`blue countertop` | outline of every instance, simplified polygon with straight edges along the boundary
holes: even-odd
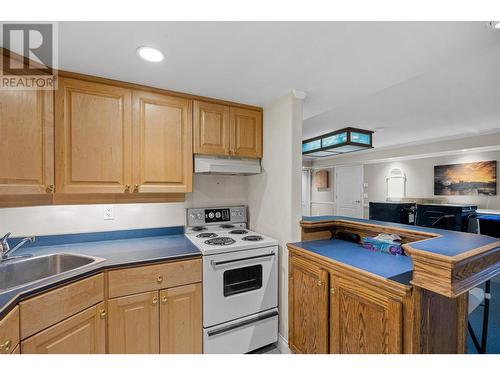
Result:
[[[330,240],[317,240],[298,242],[291,244],[297,247],[328,258],[370,273],[405,284],[409,284],[413,267],[411,258],[403,255],[397,256],[379,252],[374,252],[364,248],[359,244],[337,239]]]
[[[416,250],[420,250],[451,257],[460,255],[469,251],[471,251],[486,245],[497,246],[500,250],[500,239],[484,235],[452,231],[432,228],[387,222],[373,220],[354,218],[342,216],[304,216],[302,219],[303,222],[315,223],[333,221],[347,221],[365,224],[379,225],[383,226],[432,234],[437,236],[432,238],[412,243],[411,247]]]
[[[182,226],[173,228],[162,228],[147,230],[139,230],[108,232],[72,235],[48,236],[37,237],[36,241],[33,245],[24,247],[16,251],[14,255],[30,254],[39,255],[58,253],[72,253],[95,256],[106,259],[105,261],[77,270],[23,287],[0,292],[0,318],[4,315],[16,304],[21,300],[44,291],[60,284],[79,279],[101,272],[106,269],[124,267],[136,265],[197,256],[201,256],[201,252],[182,234]]]

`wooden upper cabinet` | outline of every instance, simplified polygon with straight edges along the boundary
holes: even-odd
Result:
[[[131,102],[131,89],[74,79],[60,77],[58,89],[55,96],[56,166],[56,193],[123,193],[130,187],[132,178],[131,139],[132,135]]]
[[[160,354],[195,354],[202,353],[202,284],[198,283],[162,290],[160,292],[161,301],[160,314]]]
[[[393,299],[379,291],[371,289],[360,283],[333,274],[331,278],[331,317],[330,352],[337,354],[375,354],[390,353],[395,354],[402,353],[402,303]]]
[[[53,91],[32,91],[0,90],[0,194],[42,194],[51,192],[54,182],[54,150]]]
[[[158,291],[144,293],[112,299],[108,301],[108,308],[109,312],[108,321],[108,342],[110,354],[159,354],[159,310]]]
[[[235,107],[231,107],[230,110],[231,149],[230,153],[236,156],[254,158],[262,158],[262,112]]]
[[[106,336],[105,303],[100,303],[57,324],[28,338],[21,343],[21,351],[25,354],[105,354],[105,348]]]
[[[230,147],[230,125],[229,121],[230,107],[218,104],[196,101],[194,103],[194,148],[193,152],[197,154],[220,155],[229,155]]]
[[[133,179],[134,191],[154,193],[182,193],[192,191],[192,100],[142,91],[133,91]]]
[[[289,344],[292,350],[297,353],[308,354],[324,354],[328,353],[328,333],[329,329],[328,292],[328,282],[329,284],[328,272],[313,264],[294,257],[290,257],[289,285]]]

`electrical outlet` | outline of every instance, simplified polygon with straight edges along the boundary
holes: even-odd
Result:
[[[105,206],[104,209],[104,220],[114,220],[114,207],[110,205],[111,206]]]

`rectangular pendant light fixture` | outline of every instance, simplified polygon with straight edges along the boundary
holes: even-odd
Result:
[[[338,154],[352,152],[372,148],[372,137],[373,131],[372,131],[348,127],[342,129],[303,141],[302,146],[302,154],[311,157],[323,157],[332,156]]]

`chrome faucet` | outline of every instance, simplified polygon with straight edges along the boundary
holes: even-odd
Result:
[[[11,248],[8,242],[8,240],[11,234],[9,231],[8,233],[4,235],[0,241],[0,262],[10,258],[10,255],[26,243],[29,242],[33,242],[35,241],[35,237],[27,237],[22,239],[15,247]]]

